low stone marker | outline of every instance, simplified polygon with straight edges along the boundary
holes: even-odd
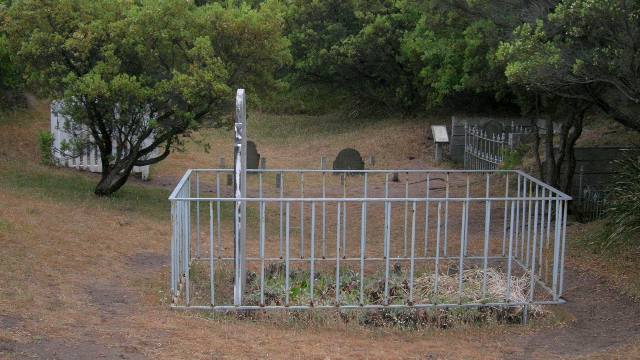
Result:
[[[336,158],[333,163],[333,170],[364,170],[364,162],[360,153],[356,150],[352,148],[345,148],[339,152]]]
[[[256,144],[252,141],[247,141],[247,154],[246,163],[247,169],[258,169],[260,164],[260,155],[257,151],[257,149]]]

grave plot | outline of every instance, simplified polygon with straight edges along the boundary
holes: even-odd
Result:
[[[470,170],[405,170],[247,169],[245,156],[246,140],[244,92],[238,91],[236,114],[236,152],[234,169],[189,169],[169,197],[172,203],[171,282],[172,306],[178,309],[211,310],[307,309],[316,308],[366,309],[379,308],[517,307],[535,311],[541,305],[562,303],[566,215],[569,196],[520,171]],[[224,197],[221,186],[229,174],[233,174],[234,195]]]

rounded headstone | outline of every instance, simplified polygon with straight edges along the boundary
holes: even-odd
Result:
[[[485,132],[489,135],[496,135],[501,134],[504,132],[504,128],[503,124],[499,121],[495,120],[491,120],[483,125],[482,127]]]
[[[252,141],[247,141],[247,156],[246,165],[248,169],[258,169],[259,167],[260,159],[260,155],[257,151],[257,149],[256,144]]]
[[[333,170],[364,170],[364,162],[359,152],[352,148],[345,148],[339,152],[333,164]]]

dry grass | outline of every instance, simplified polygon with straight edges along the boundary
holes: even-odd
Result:
[[[571,252],[577,256],[571,258],[571,264],[582,269],[594,271],[607,279],[607,281],[615,285],[619,290],[640,302],[640,246],[625,246],[621,249],[602,252],[602,250],[596,249],[588,243],[592,236],[597,236],[601,234],[602,220],[577,226],[570,226],[568,230],[571,237],[577,240],[571,244]]]
[[[510,358],[526,347],[526,343],[540,328],[502,325],[479,327],[474,325],[445,330],[400,331],[396,329],[363,327],[326,314],[317,315],[315,322],[286,313],[279,319],[242,318],[229,315],[206,316],[170,311],[167,305],[168,262],[170,222],[158,203],[166,190],[134,186],[120,199],[105,201],[84,194],[94,178],[68,170],[53,170],[37,165],[36,136],[38,130],[48,128],[46,106],[41,104],[37,110],[3,117],[0,121],[0,298],[0,358],[22,358],[38,355],[42,358],[116,358],[125,357],[210,359],[215,358],[483,358],[487,359]],[[379,167],[430,167],[432,154],[426,145],[406,146],[410,143],[420,144],[422,135],[427,128],[427,122],[377,122],[369,127],[346,127],[337,132],[301,133],[280,143],[266,129],[262,138],[257,131],[259,151],[268,158],[270,167],[316,167],[321,153],[331,157],[345,144],[361,149],[364,155],[377,153]],[[151,173],[172,183],[187,167],[217,165],[220,154],[230,159],[231,149],[225,135],[205,131],[203,137],[218,145],[209,155],[190,142],[187,153],[175,154]],[[620,357],[637,353],[637,346],[619,349]],[[321,121],[310,117],[306,122]],[[278,116],[270,119],[277,125]]]

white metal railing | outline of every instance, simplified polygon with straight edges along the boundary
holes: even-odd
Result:
[[[524,126],[512,124],[505,132],[497,133],[489,133],[483,129],[477,126],[471,126],[465,123],[464,133],[465,135],[464,160],[464,168],[472,170],[493,170],[498,169],[503,162],[508,151],[514,150],[520,135],[526,135],[530,130]]]
[[[192,169],[187,171],[170,195],[172,225],[170,286],[172,307],[178,309],[215,310],[345,308],[515,307],[562,303],[566,224],[568,195],[520,171],[492,170],[398,170],[246,169],[246,114],[244,92],[239,89],[236,100],[236,133],[234,169]]]
[[[248,192],[241,198],[223,196],[231,190],[221,187],[221,179],[232,173],[231,169],[195,169],[187,172],[171,195],[173,227],[171,281],[172,305],[177,308],[224,310],[228,309],[359,307],[371,308],[390,307],[520,306],[562,302],[566,215],[568,196],[519,171],[461,171],[373,170],[357,172],[360,176],[347,176],[349,172],[326,170],[248,170]],[[247,206],[244,252],[238,252],[235,215],[236,206]],[[402,183],[388,181],[395,171],[405,175]],[[438,289],[456,280],[456,291]],[[469,275],[478,272],[477,283],[470,283]],[[245,276],[234,268],[243,263]]]

